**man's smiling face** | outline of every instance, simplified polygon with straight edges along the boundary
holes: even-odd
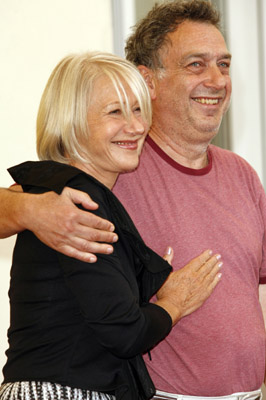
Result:
[[[191,21],[185,21],[178,26],[177,30],[167,35],[170,42],[161,50],[161,59],[164,68],[156,80],[156,98],[154,106],[155,112],[158,106],[159,113],[165,112],[171,119],[176,119],[174,125],[178,128],[176,132],[185,132],[196,140],[195,131],[197,132],[198,139],[207,140],[217,133],[223,116],[229,107],[231,92],[231,81],[229,72],[231,57],[227,49],[223,36],[217,28],[211,24]]]

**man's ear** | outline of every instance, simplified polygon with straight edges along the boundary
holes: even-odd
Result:
[[[156,89],[154,73],[151,69],[143,65],[140,65],[137,67],[144,79],[149,89],[150,95],[152,100],[155,100],[156,98]]]

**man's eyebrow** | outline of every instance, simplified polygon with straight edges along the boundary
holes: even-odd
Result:
[[[188,60],[192,58],[210,58],[211,56],[211,54],[207,53],[198,53],[194,52],[196,53],[190,53],[186,55],[185,54],[183,58],[182,56],[182,61],[184,61]],[[231,60],[232,56],[229,52],[225,53],[219,54],[217,58],[220,59],[227,59]]]

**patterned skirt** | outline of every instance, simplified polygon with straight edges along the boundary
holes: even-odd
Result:
[[[115,400],[115,396],[103,393],[64,386],[56,383],[44,382],[27,381],[23,382],[6,383],[0,386],[0,400]]]

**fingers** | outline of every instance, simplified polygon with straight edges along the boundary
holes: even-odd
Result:
[[[94,230],[87,228],[87,234],[84,239],[80,233],[74,235],[73,233],[65,240],[65,244],[78,250],[79,251],[87,253],[92,253],[111,254],[113,251],[113,246],[107,242],[110,242],[112,238],[112,233]],[[115,240],[111,241],[113,242],[118,240],[118,236],[116,234]],[[100,243],[102,241],[105,243]],[[89,240],[88,238],[89,235]]]
[[[85,208],[90,209],[96,209],[98,208],[98,204],[94,202],[88,194],[82,191],[74,189],[67,187],[65,187],[62,192],[61,195],[64,196],[66,195],[67,196],[71,199],[73,203],[78,204],[82,204]]]
[[[221,261],[221,255],[218,254],[211,257],[203,264],[201,268],[197,270],[193,284],[194,286],[191,293],[193,292],[193,295],[190,300],[192,300],[190,304],[191,308],[189,306],[183,315],[187,315],[199,308],[209,297],[212,293],[217,285],[220,281],[222,276],[221,269],[223,264]]]
[[[219,272],[214,274],[214,276],[210,281],[208,288],[209,292],[209,296],[211,294],[217,285],[220,281],[222,276],[222,274],[223,273]],[[208,295],[207,298],[209,297]]]
[[[77,222],[86,227],[89,227],[99,231],[98,232],[99,236],[95,237],[95,240],[100,241],[114,242],[115,241],[116,234],[112,233],[115,229],[114,225],[111,222],[96,215],[88,212],[79,210],[79,216],[77,220]],[[104,232],[103,236],[99,235],[102,230]]]
[[[221,260],[221,255],[217,254],[210,257],[210,251],[207,251],[206,255],[205,252],[194,260],[197,260],[195,264],[191,267],[190,263],[188,266],[191,269],[187,269],[192,279],[193,275],[196,283],[196,287],[204,289],[202,292],[202,299],[206,300],[212,292],[220,280],[222,275],[221,272],[221,268],[223,264]],[[209,257],[206,262],[204,262],[199,268],[199,259],[200,257],[202,262],[202,255],[204,260],[204,258]],[[196,264],[196,269],[192,269],[195,266]]]
[[[209,291],[209,293],[213,293],[212,292],[220,280],[222,276],[221,269],[223,262],[220,261],[221,257],[220,255],[217,255],[213,257],[202,267],[202,271],[204,271],[203,278],[206,282],[207,288]]]
[[[81,243],[85,243],[86,241],[95,242],[115,243],[118,239],[118,235],[107,228],[111,225],[113,231],[114,227],[110,222],[95,215],[89,212],[76,209],[70,214],[68,214],[68,220],[66,221],[65,230],[68,231],[69,235],[71,239],[75,238],[84,239]],[[86,250],[85,245],[84,250]],[[79,250],[82,250],[80,247]]]
[[[40,234],[35,235],[44,243],[55,250],[67,256],[72,257],[84,262],[92,263],[97,261],[97,257],[94,253],[103,254],[110,254],[114,251],[113,246],[108,244],[104,243],[91,242],[84,239],[80,239],[79,237],[71,236],[62,236],[58,234],[52,233],[49,230]]]
[[[96,262],[97,261],[97,257],[95,254],[88,252],[84,250],[80,251],[78,249],[79,245],[76,245],[76,247],[65,245],[61,246],[59,246],[57,250],[66,255],[67,256],[75,258],[83,262],[92,263]],[[105,254],[109,254],[113,252],[113,247],[109,245],[96,243],[94,244],[89,243],[89,247],[87,242],[85,243],[86,247],[90,248],[92,252],[97,253]],[[84,249],[84,246],[80,245],[82,246],[80,247]]]
[[[91,228],[90,227],[76,223],[69,228],[68,233],[61,237],[61,235],[56,237],[56,243],[54,243],[53,248],[58,251],[64,254],[78,259],[81,261],[89,262],[93,262],[97,261],[97,257],[94,253],[105,254],[111,254],[114,250],[111,243],[115,243],[118,239],[117,234],[112,232]],[[90,219],[90,223],[95,226],[98,225]],[[98,218],[92,214],[90,214],[91,219]],[[89,214],[88,211],[84,213]]]
[[[62,197],[66,196],[75,204],[80,204],[88,210],[94,210],[98,208],[98,204],[93,201],[87,193],[67,187],[65,187],[61,195]],[[113,232],[115,228],[113,224],[107,220],[101,218],[97,216],[84,212],[80,212],[80,218],[79,222],[89,226],[92,228]]]
[[[97,261],[97,257],[94,254],[82,252],[77,250],[76,248],[69,246],[65,245],[63,246],[58,248],[58,252],[59,251],[63,254],[69,257],[75,258],[83,262],[92,263],[96,262]]]
[[[168,248],[167,246],[166,253],[163,257],[167,262],[171,265],[173,258],[174,254],[173,249],[169,246]]]
[[[208,275],[211,274],[211,276],[218,272],[221,267],[223,264],[221,261],[221,256],[220,254],[216,254],[207,260],[198,270],[203,278]]]
[[[166,305],[166,309],[170,314],[174,324],[181,318],[190,314],[202,306],[211,294],[221,279],[221,265],[222,267],[221,257],[219,254],[213,255],[210,250],[206,250],[184,267],[170,274],[168,278],[157,293],[157,299],[161,302],[163,307]],[[167,260],[171,256],[167,254],[163,257]],[[170,302],[172,306],[168,306]]]
[[[113,232],[115,228],[112,223],[93,214],[93,213],[79,209],[76,205],[78,203],[95,209],[99,206],[91,201],[90,197],[85,193],[69,188],[65,188],[60,196],[51,191],[40,195],[35,195],[35,206],[31,208],[31,218],[27,228],[35,233],[38,238],[51,248],[68,256],[87,262],[94,262],[98,259],[94,253],[109,254],[113,252],[113,248],[112,244],[118,240],[117,234]]]
[[[213,253],[212,250],[208,249],[209,250],[206,250],[198,256],[191,260],[187,265],[188,266],[191,268],[195,269],[196,271],[200,269],[212,256]]]

